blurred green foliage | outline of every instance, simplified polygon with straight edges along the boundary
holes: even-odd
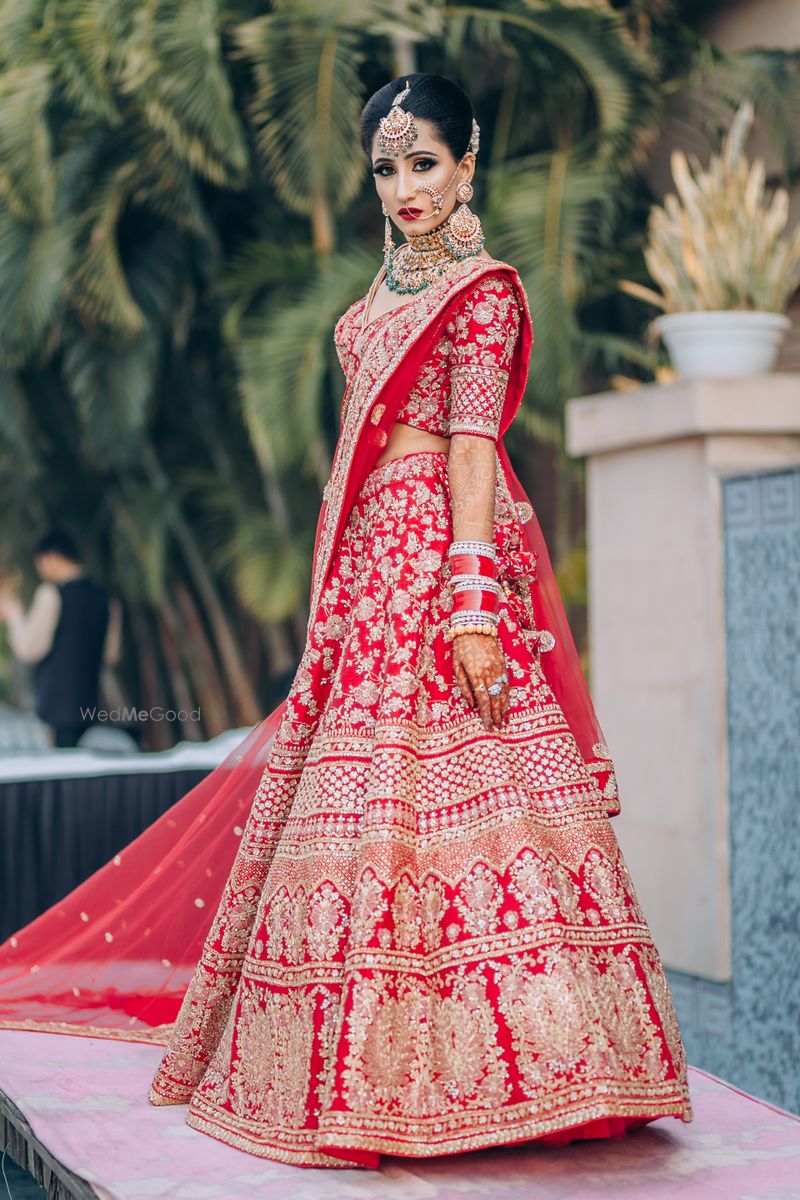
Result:
[[[482,129],[476,200],[492,253],[518,266],[529,293],[537,336],[529,392],[510,436],[510,449],[536,501],[536,446],[561,444],[562,406],[568,397],[604,386],[616,372],[649,379],[655,360],[639,339],[639,308],[617,291],[619,277],[644,279],[640,247],[649,204],[646,170],[667,107],[715,128],[746,88],[770,123],[790,171],[796,159],[797,57],[763,52],[725,59],[693,34],[678,0],[444,2],[424,0],[276,0],[266,5],[245,0],[7,0],[0,4],[0,519],[4,525],[0,562],[26,564],[33,538],[55,520],[76,535],[90,569],[126,600],[129,686],[164,700],[178,672],[191,693],[200,673],[222,700],[204,730],[255,719],[302,647],[314,527],[338,429],[341,380],[330,339],[335,318],[368,287],[380,263],[382,220],[355,129],[362,104],[373,89],[409,69],[437,71],[457,79],[471,95]],[[575,522],[568,518],[549,528],[557,560],[570,554]],[[580,469],[562,459],[564,503],[581,504]],[[563,568],[577,593],[577,571]]]

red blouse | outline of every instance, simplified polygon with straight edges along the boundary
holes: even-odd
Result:
[[[513,352],[520,331],[521,311],[514,291],[502,276],[489,274],[462,293],[452,317],[421,368],[413,386],[397,415],[398,421],[444,437],[461,432],[497,440]],[[339,360],[348,379],[358,367],[361,357],[374,338],[391,339],[391,324],[394,317],[403,312],[413,300],[373,319],[362,330],[362,321],[367,297],[363,297],[344,313],[337,324],[334,337]]]

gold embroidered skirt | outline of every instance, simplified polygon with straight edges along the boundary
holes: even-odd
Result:
[[[148,1098],[155,1104],[187,1103],[190,1126],[255,1155],[303,1165],[377,1165],[381,1154],[430,1156],[535,1138],[552,1141],[616,1134],[664,1115],[691,1120],[683,1047],[666,979],[609,820],[607,803],[582,759],[542,671],[538,638],[502,597],[500,629],[511,683],[510,721],[502,730],[486,731],[454,680],[448,641],[447,548],[452,536],[446,453],[422,452],[385,463],[370,472],[354,505],[220,904]]]

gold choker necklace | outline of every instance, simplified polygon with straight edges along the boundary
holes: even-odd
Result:
[[[386,284],[390,291],[402,294],[414,294],[423,290],[442,277],[452,263],[479,254],[483,246],[484,239],[479,220],[464,204],[451,213],[443,223],[427,233],[407,236],[406,243],[398,247],[387,245],[385,250]]]

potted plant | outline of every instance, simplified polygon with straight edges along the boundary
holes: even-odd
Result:
[[[749,164],[743,149],[753,121],[753,105],[746,100],[736,113],[719,155],[712,156],[707,171],[676,149],[670,158],[677,194],[667,194],[663,205],[651,208],[645,259],[650,275],[661,288],[661,293],[625,280],[620,285],[623,291],[665,310],[653,323],[664,340],[674,365],[681,376],[738,376],[762,373],[773,367],[790,322],[784,313],[800,281],[800,227],[786,237],[789,205],[788,191],[778,187],[770,199],[765,199],[765,164],[760,158]]]

